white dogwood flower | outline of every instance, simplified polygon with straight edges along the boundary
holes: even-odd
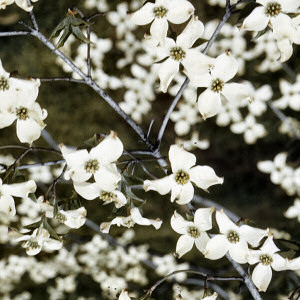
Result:
[[[216,220],[219,226],[220,234],[216,235],[209,240],[206,247],[206,251],[204,254],[206,258],[214,260],[221,258],[228,252],[234,261],[241,263],[246,263],[248,260],[249,249],[248,248],[248,242],[251,246],[255,247],[259,245],[259,243],[263,237],[267,236],[269,230],[264,230],[256,228],[251,227],[247,225],[238,226],[229,219],[223,210],[221,210],[216,212]]]
[[[191,201],[194,195],[194,189],[192,182],[197,186],[204,190],[215,184],[223,184],[223,178],[217,176],[212,168],[208,166],[194,166],[196,162],[196,156],[193,154],[186,151],[182,146],[172,145],[169,151],[169,159],[171,164],[172,174],[163,178],[155,180],[148,180],[144,181],[144,187],[145,191],[153,190],[163,195],[168,194],[171,190],[171,199],[172,203],[177,198],[177,203],[183,205]]]
[[[273,32],[280,31],[280,27],[284,27],[284,23],[286,20],[286,13],[298,13],[300,2],[299,0],[257,0],[256,2],[261,5],[254,9],[248,17],[246,17],[242,25],[242,29],[252,31],[263,31],[270,23],[273,29]]]
[[[0,59],[0,96],[1,100],[0,107],[0,129],[10,126],[17,119],[17,136],[22,143],[31,143],[40,137],[42,129],[46,126],[43,121],[47,116],[47,111],[41,108],[39,104],[35,102],[39,92],[40,80],[36,79],[24,80],[9,77],[9,73],[5,72]]]
[[[40,227],[35,229],[31,235],[27,235],[27,234],[21,236],[14,240],[17,241],[25,241],[22,243],[22,247],[26,249],[26,253],[31,256],[36,255],[44,248],[46,250],[59,250],[62,246],[63,245],[62,241],[56,240],[51,238],[49,232],[41,225]]]
[[[288,208],[284,215],[287,218],[297,218],[298,222],[300,222],[300,199],[298,198],[294,200],[294,204]]]
[[[116,208],[119,208],[123,206],[127,203],[127,199],[123,193],[119,191],[114,189],[108,190],[101,189],[101,187],[97,183],[90,183],[86,182],[80,183],[74,182],[74,188],[77,193],[85,199],[90,200],[92,200],[98,198],[104,202],[104,205],[108,204],[113,202]]]
[[[148,24],[152,22],[150,29],[150,33],[155,41],[155,46],[159,43],[162,45],[164,45],[167,34],[168,28],[168,21],[175,24],[180,24],[186,22],[189,18],[194,12],[194,7],[189,1],[185,0],[156,0],[155,3],[148,2],[141,8],[137,11],[131,14],[131,19],[134,24],[139,25],[144,25]]]
[[[249,250],[249,254],[248,261],[249,264],[254,264],[258,263],[254,269],[252,273],[252,279],[254,284],[255,284],[259,291],[266,291],[268,287],[272,277],[272,268],[276,271],[280,271],[288,269],[289,265],[288,264],[288,260],[284,258],[275,252],[280,251],[274,243],[272,234],[270,235],[259,250]]]
[[[166,58],[166,60],[161,63],[157,64],[159,66],[157,71],[160,81],[160,90],[165,93],[168,87],[172,80],[179,70],[180,63],[184,66],[188,75],[194,72],[200,73],[208,70],[208,64],[209,66],[212,63],[213,59],[201,53],[199,50],[191,48],[197,39],[201,37],[204,31],[204,26],[202,22],[198,20],[197,16],[193,16],[181,34],[177,37],[176,42],[170,38],[166,38],[165,45],[157,47],[157,57],[161,60]],[[194,65],[196,61],[201,61],[202,65],[207,67],[199,68],[195,69]]]
[[[212,228],[212,214],[215,209],[213,207],[209,208],[200,208],[196,210],[194,217],[194,221],[187,221],[179,214],[175,211],[171,219],[171,225],[172,229],[181,235],[177,242],[176,249],[176,254],[179,258],[191,250],[194,244],[200,252],[204,253],[206,248],[207,243],[209,240],[209,235],[205,232]]]
[[[121,177],[117,170],[116,164],[114,162],[122,155],[123,149],[123,145],[115,132],[111,130],[111,133],[101,142],[89,152],[85,149],[75,151],[61,144],[61,151],[68,165],[68,169],[66,173],[73,181],[78,183],[88,181],[93,175],[95,180],[102,189],[109,191],[115,189]]]
[[[118,217],[114,218],[111,222],[105,222],[101,223],[100,228],[101,232],[108,233],[112,225],[117,225],[118,227],[123,226],[129,228],[133,227],[136,224],[147,226],[151,225],[155,227],[155,229],[159,229],[162,223],[163,222],[159,219],[154,220],[142,217],[140,210],[136,207],[134,207],[130,209],[130,215],[126,217]]]
[[[25,182],[21,183],[9,184],[3,184],[1,178],[0,181],[0,212],[4,212],[6,214],[10,216],[15,216],[16,212],[15,204],[13,196],[16,197],[23,198],[27,198],[29,193],[31,193],[35,192],[37,187],[35,182],[32,180]]]
[[[199,87],[208,87],[205,91],[198,96],[198,108],[203,119],[216,115],[220,111],[222,97],[231,102],[239,104],[244,100],[251,98],[251,91],[246,84],[238,83],[226,83],[235,76],[238,70],[238,62],[230,54],[228,50],[227,52],[218,56],[215,60],[209,72],[202,74],[197,71],[199,63],[194,63],[193,72],[186,72],[192,83]]]
[[[18,6],[26,11],[31,11],[33,8],[33,6],[28,4],[27,0],[0,0],[0,9],[5,9],[7,5],[10,5],[14,3],[15,2]],[[36,2],[39,0],[31,0],[31,2]]]

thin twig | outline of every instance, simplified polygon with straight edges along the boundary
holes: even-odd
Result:
[[[28,12],[30,13],[29,14],[33,25],[36,30],[39,30],[39,28],[34,14],[32,10]],[[27,0],[28,5],[31,6],[32,6],[32,4],[30,0]]]
[[[33,168],[36,167],[49,166],[58,165],[66,162],[64,161],[66,160],[58,160],[54,161],[50,161],[37,163],[21,165],[16,168],[16,169],[20,170]]]
[[[57,77],[55,78],[32,78],[35,79],[40,79],[41,82],[47,82],[64,81],[78,83],[85,83],[83,80],[79,79],[69,78],[61,77]]]
[[[29,147],[18,145],[7,145],[5,146],[0,146],[0,150],[7,149],[20,149],[32,151],[40,151],[49,152],[57,154],[62,155],[60,151],[51,148],[35,147]]]
[[[179,273],[183,273],[181,272],[199,275],[209,279],[208,280],[212,281],[216,280],[217,281],[235,281],[235,280],[239,281],[243,281],[245,280],[241,277],[237,277],[235,276],[229,277],[217,276],[209,275],[205,273],[188,269],[184,269],[186,270],[178,270],[171,273],[167,275],[163,278],[159,280],[148,290],[146,294],[149,296],[151,296],[154,290],[165,281],[169,278]]]
[[[9,31],[7,32],[0,32],[0,37],[12,36],[16,36],[31,35],[31,31]]]

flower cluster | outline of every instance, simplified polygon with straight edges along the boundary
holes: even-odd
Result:
[[[250,15],[244,19],[241,29],[258,32],[263,30],[269,25],[272,29],[272,33],[276,40],[278,49],[280,50],[280,61],[283,62],[288,60],[291,56],[293,52],[293,43],[300,44],[299,16],[291,17],[287,14],[291,14],[290,15],[299,13],[299,8],[300,4],[299,0],[293,0],[289,1],[281,0],[256,0],[260,5],[254,9]]]

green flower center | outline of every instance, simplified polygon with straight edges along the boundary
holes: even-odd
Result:
[[[240,240],[238,233],[234,231],[231,231],[227,234],[227,238],[230,243],[238,243]]]
[[[28,109],[24,107],[19,107],[21,108],[17,108],[16,113],[17,118],[21,120],[25,120],[29,118],[28,113]]]
[[[153,10],[153,15],[154,13],[155,18],[161,18],[165,17],[168,11],[165,7],[161,6],[157,7],[156,6]]]
[[[272,2],[268,4],[265,11],[266,15],[272,17],[276,16],[280,13],[282,9],[280,4],[276,2]]]
[[[1,77],[0,80],[0,90],[4,91],[9,89],[9,86],[7,78],[3,77]]]
[[[184,172],[183,170],[179,170],[176,174],[175,176],[175,180],[178,184],[183,185],[184,185],[189,182],[190,177],[188,173]]]
[[[186,56],[186,54],[184,50],[180,47],[173,47],[170,51],[170,56],[176,61],[182,61]]]
[[[55,219],[60,223],[64,223],[67,219],[66,216],[62,215],[64,214],[58,213],[55,215]]]
[[[259,257],[259,261],[264,265],[266,265],[266,266],[271,264],[273,261],[272,257],[271,256],[267,254],[264,254]]]
[[[34,241],[30,241],[30,239],[27,244],[28,248],[35,249],[39,248],[39,246],[38,242]]]
[[[85,163],[85,169],[87,173],[91,173],[94,174],[99,168],[99,163],[95,158],[94,160],[90,160]]]
[[[102,191],[99,197],[99,198],[105,202],[109,202],[113,201],[113,200],[115,196],[113,193],[109,192],[104,192]]]
[[[197,238],[200,236],[200,230],[199,232],[198,228],[191,226],[193,227],[189,227],[188,232],[188,234],[192,237],[196,239]]]
[[[222,91],[224,84],[224,82],[223,81],[219,79],[215,79],[212,83],[211,88],[212,91],[216,93],[220,93]]]
[[[133,227],[135,223],[131,218],[128,219],[123,222],[123,225],[128,228]]]

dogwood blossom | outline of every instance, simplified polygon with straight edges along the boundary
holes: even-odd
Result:
[[[9,73],[5,71],[0,60],[0,96],[2,100],[0,106],[0,129],[11,125],[17,119],[17,136],[22,143],[31,143],[40,137],[42,129],[46,126],[43,121],[47,116],[47,111],[41,108],[39,104],[35,102],[38,95],[40,80],[36,79],[24,80],[9,77]]]
[[[163,178],[155,180],[148,180],[144,181],[144,187],[145,191],[153,190],[163,195],[168,194],[171,190],[171,199],[172,203],[177,198],[177,203],[183,205],[191,201],[194,195],[194,189],[192,182],[202,189],[205,190],[211,186],[217,184],[223,184],[223,178],[217,176],[212,168],[208,166],[194,166],[196,162],[196,158],[194,154],[187,152],[182,146],[172,145],[169,151],[169,159],[171,164],[172,174]]]
[[[108,233],[112,225],[117,225],[118,227],[123,226],[129,228],[133,227],[135,223],[136,224],[147,226],[151,225],[155,227],[155,229],[159,229],[162,223],[163,222],[159,219],[154,220],[152,219],[148,219],[141,216],[140,210],[136,207],[134,207],[130,209],[130,215],[126,217],[118,217],[114,218],[111,222],[105,222],[101,223],[100,228],[101,232]]]
[[[26,234],[21,236],[22,237],[18,237],[15,241],[25,241],[22,243],[22,247],[26,249],[26,253],[31,256],[36,255],[44,248],[46,250],[59,250],[62,246],[63,245],[62,241],[56,240],[51,238],[49,232],[41,225],[40,227],[35,229],[31,235]]]
[[[209,235],[205,232],[212,228],[212,213],[216,210],[212,207],[210,208],[200,208],[196,210],[194,217],[194,221],[187,221],[179,214],[175,211],[171,219],[171,228],[182,236],[178,240],[176,247],[176,254],[179,258],[192,249],[194,243],[200,252],[204,253],[206,248],[207,243],[209,240]]]
[[[256,228],[251,227],[247,225],[238,226],[229,219],[223,210],[221,210],[216,212],[216,220],[219,227],[220,233],[211,238],[208,242],[204,254],[206,258],[214,260],[218,259],[223,257],[228,251],[233,260],[239,263],[246,263],[248,260],[249,251],[248,246],[248,242],[252,247],[257,247],[259,243],[263,237],[267,236],[269,230],[264,230]]]
[[[192,73],[187,70],[187,74],[191,80],[192,83],[199,87],[208,87],[205,91],[198,96],[198,108],[203,119],[211,117],[217,114],[220,110],[222,97],[231,102],[239,104],[246,99],[251,99],[251,92],[247,85],[240,83],[226,83],[235,76],[238,70],[238,62],[231,56],[229,51],[227,51],[216,58],[209,71],[203,74],[196,71],[198,68],[199,63],[195,62],[192,68]]]
[[[258,263],[254,269],[252,273],[252,279],[254,284],[255,284],[259,291],[266,291],[268,287],[272,277],[272,268],[276,271],[280,271],[288,269],[288,265],[287,260],[275,252],[280,251],[274,243],[272,234],[270,235],[259,250],[249,250],[248,264],[254,264]]]
[[[123,193],[119,191],[114,189],[108,190],[101,189],[101,187],[97,183],[90,183],[86,182],[80,183],[74,182],[74,188],[77,193],[84,198],[88,200],[92,200],[96,198],[103,200],[104,204],[108,204],[113,202],[116,208],[119,208],[123,206],[127,203],[127,199]]]
[[[78,183],[87,181],[93,176],[99,187],[107,191],[114,190],[121,177],[117,170],[116,164],[114,162],[122,155],[123,149],[123,145],[115,132],[111,131],[109,135],[105,137],[103,141],[93,148],[89,152],[85,149],[75,151],[61,144],[61,151],[67,163],[68,167],[66,174],[66,176],[72,178],[73,181]]]
[[[176,42],[172,38],[167,38],[163,46],[160,46],[156,49],[159,60],[167,59],[161,63],[159,63],[158,74],[160,81],[160,90],[165,93],[170,83],[179,70],[180,63],[184,66],[187,71],[188,75],[194,72],[200,73],[206,71],[213,60],[196,49],[191,48],[197,39],[201,37],[204,31],[204,26],[202,22],[198,20],[197,16],[193,16],[181,34],[177,37]],[[196,61],[200,61],[203,68],[199,68],[195,69],[193,65],[194,65]]]
[[[13,197],[27,198],[29,193],[31,193],[35,192],[37,187],[35,182],[32,180],[25,182],[21,183],[9,184],[3,184],[1,178],[0,181],[0,212],[3,212],[13,217],[16,213],[15,203]]]
[[[162,47],[165,43],[165,40],[167,35],[168,27],[168,21],[175,24],[180,24],[186,22],[189,18],[194,12],[194,7],[189,1],[185,0],[157,0],[153,3],[147,2],[142,8],[135,12],[131,16],[131,20],[134,24],[139,25],[145,25],[151,23],[150,32],[155,42],[155,47],[159,42]]]
[[[15,2],[18,6],[26,11],[31,11],[33,8],[33,6],[28,4],[27,0],[1,0],[0,3],[0,9],[5,9],[7,5],[13,4]],[[31,0],[31,2],[36,2],[39,0]]]

